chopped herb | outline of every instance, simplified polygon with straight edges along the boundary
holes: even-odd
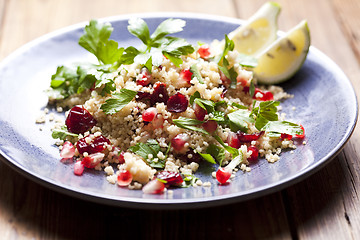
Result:
[[[207,147],[206,152],[212,156],[216,159],[220,166],[222,165],[222,162],[225,158],[225,149],[216,145],[212,144],[210,144],[208,148]]]
[[[249,123],[253,123],[254,121],[254,119],[248,115],[250,115],[250,112],[246,109],[240,109],[228,114],[227,116],[229,120],[229,124],[230,128],[233,132],[241,131],[243,132],[247,132]]]
[[[277,121],[278,119],[277,111],[277,107],[280,103],[277,101],[264,101],[266,102],[261,102],[258,107],[254,108],[250,115],[256,115],[255,127],[259,130],[260,130],[270,121]]]
[[[196,64],[194,64],[190,67],[190,71],[193,73],[192,78],[192,80],[195,76],[199,82],[199,83],[204,84],[203,78],[202,77],[198,69]]]
[[[196,176],[189,174],[185,174],[187,175],[183,175],[183,182],[181,186],[181,187],[186,188],[191,186],[195,184],[198,179],[199,181],[199,178],[195,177]]]
[[[303,134],[303,130],[300,125],[286,121],[270,121],[260,130],[265,131],[266,131],[270,137],[280,137],[282,133],[284,134],[288,134],[293,136],[296,135],[301,135]]]
[[[216,164],[216,162],[212,156],[213,155],[200,153],[198,152],[199,155],[205,160],[210,163],[215,164]]]
[[[134,146],[130,147],[129,150],[136,154],[140,156],[152,167],[161,169],[165,167],[165,159],[161,159],[157,158],[158,153],[162,151],[158,143],[155,139],[150,139],[145,143],[141,143],[143,142],[138,143]],[[150,159],[149,158],[150,153],[154,157]]]
[[[78,134],[68,132],[66,126],[62,126],[61,129],[54,129],[52,132],[52,138],[56,139],[65,140],[68,136],[73,137],[78,137]]]
[[[232,153],[232,157],[235,157],[239,155],[239,153],[238,149],[231,147],[225,144],[220,137],[216,136],[213,137],[222,145],[225,150],[227,150],[231,155]]]
[[[234,89],[236,88],[237,80],[237,75],[238,75],[234,68],[234,67],[229,68],[229,64],[225,56],[229,53],[228,52],[233,50],[234,48],[234,43],[233,41],[229,39],[227,35],[225,35],[225,46],[222,55],[221,54],[220,58],[216,59],[218,62],[218,67],[231,82],[230,84],[230,88]]]
[[[124,49],[122,48],[118,48],[118,43],[113,40],[108,40],[113,30],[112,26],[108,23],[100,23],[95,20],[91,20],[89,24],[85,27],[84,31],[84,35],[81,36],[79,40],[79,45],[95,55],[99,61],[104,64],[113,64],[117,62],[120,58],[123,53]]]
[[[203,123],[203,121],[198,120],[184,117],[180,117],[177,119],[173,119],[173,123],[177,126],[181,128],[188,129],[188,130],[197,131],[207,135],[210,134],[205,130],[202,128],[196,126],[199,125]]]
[[[130,90],[126,89],[120,89],[120,93],[114,93],[112,96],[114,97],[107,100],[106,101],[100,108],[107,114],[113,114],[119,111],[123,108],[136,96],[137,92],[135,91]]]
[[[139,18],[129,19],[129,24],[128,28],[129,32],[140,39],[145,44],[145,49],[135,51],[132,47],[129,51],[125,50],[126,56],[126,61],[129,62],[135,61],[148,67],[153,65],[158,66],[162,63],[163,54],[178,67],[179,67],[182,62],[180,56],[189,54],[195,51],[194,47],[184,39],[180,38],[167,36],[168,35],[182,31],[186,23],[186,22],[180,19],[168,19],[159,24],[154,33],[150,36],[149,28],[144,20]]]

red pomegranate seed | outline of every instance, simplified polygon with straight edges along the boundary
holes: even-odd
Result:
[[[231,176],[232,173],[231,170],[229,170],[225,168],[219,168],[216,173],[216,178],[220,184],[225,184]]]
[[[280,139],[285,140],[286,139],[291,140],[292,139],[292,135],[287,134],[285,133],[281,133]]]
[[[190,138],[186,133],[181,133],[175,136],[175,137],[171,139],[171,145],[175,151],[179,152],[183,152],[187,150],[187,147],[184,145],[189,142]]]
[[[164,83],[158,82],[154,84],[154,90],[152,94],[150,96],[150,102],[152,106],[159,102],[159,103],[164,102],[162,103],[167,103],[168,99],[169,99],[168,94],[166,88],[166,84]]]
[[[179,156],[180,159],[188,163],[194,162],[199,163],[202,161],[202,157],[198,153],[194,153],[193,149],[186,152],[186,153]]]
[[[215,132],[218,126],[217,122],[214,120],[209,120],[205,122],[202,125],[204,129],[208,132],[212,134],[213,133]]]
[[[164,120],[164,118],[162,114],[158,113],[155,117],[152,122],[152,125],[154,129],[163,128]]]
[[[93,168],[99,164],[104,158],[105,154],[101,153],[93,153],[83,158],[82,161],[81,161],[84,166],[88,168]]]
[[[179,173],[178,172],[164,171],[160,171],[156,176],[156,178],[166,181],[165,185],[174,186],[179,186],[182,184],[183,180],[183,179]]]
[[[79,139],[77,143],[76,142],[76,147],[78,150],[80,154],[83,154],[85,152],[87,152],[89,154],[100,152],[104,151],[106,148],[106,144],[110,144],[110,141],[106,138],[103,136],[101,135],[96,137],[89,143],[86,142],[86,137]],[[87,136],[90,137],[91,137],[91,135]]]
[[[145,67],[141,69],[141,71],[136,80],[137,85],[140,85],[145,86],[149,85],[152,79],[152,77],[149,70]]]
[[[236,149],[240,148],[241,144],[240,140],[238,138],[236,133],[232,132],[230,132],[227,138],[227,141],[226,141],[230,147],[236,148]]]
[[[83,165],[82,161],[77,161],[74,165],[74,174],[80,176],[83,174],[84,168],[84,163]]]
[[[66,159],[68,158],[72,158],[75,154],[75,148],[73,144],[71,142],[67,141],[63,144],[60,154],[61,157]]]
[[[150,99],[151,94],[147,92],[139,91],[138,90],[136,97],[135,96],[136,100],[140,100],[138,101],[145,99]]]
[[[301,139],[305,138],[305,131],[304,127],[300,124],[301,129],[303,130],[303,134],[296,134],[295,137]]]
[[[123,151],[121,151],[120,155],[119,153],[119,159],[118,157],[119,160],[120,165],[121,164],[125,163],[124,154],[126,153]]]
[[[210,56],[211,52],[210,53],[210,49],[208,45],[201,45],[197,51],[201,58],[205,59]]]
[[[207,112],[205,109],[198,105],[199,104],[194,103],[193,106],[194,111],[195,115],[198,120],[203,121]]]
[[[78,134],[83,133],[89,130],[94,126],[95,126],[97,122],[96,121],[93,117],[84,107],[85,106],[74,106],[69,112],[69,113],[66,119],[65,123],[69,132],[75,133]]]
[[[248,80],[243,78],[239,75],[236,79],[238,84],[239,82],[241,86],[246,87],[248,84]]]
[[[189,69],[183,69],[180,73],[180,78],[190,84],[191,79],[193,74]]]
[[[186,96],[178,92],[179,93],[177,93],[169,98],[167,102],[167,107],[168,111],[178,113],[186,111],[186,110],[188,106],[188,100]]]
[[[240,131],[237,132],[237,137],[239,138],[240,142],[249,142],[258,140],[261,136],[262,134],[263,136],[264,131],[259,132],[257,133],[251,134],[247,134]]]
[[[163,192],[165,188],[165,184],[162,182],[156,179],[152,180],[145,185],[142,190],[144,194],[158,194],[163,193]]]
[[[263,91],[260,89],[259,88],[255,88],[254,94],[253,98],[257,100],[264,101],[270,101],[274,99],[273,94],[269,91]]]
[[[147,109],[142,113],[142,117],[143,121],[149,122],[153,121],[157,113],[157,109],[155,107],[151,107]]]
[[[249,149],[247,150],[252,152],[250,157],[247,160],[251,161],[249,162],[254,162],[258,160],[259,151],[258,150],[255,146],[250,146],[247,148]]]
[[[117,178],[117,182],[119,186],[127,186],[132,182],[133,178],[132,174],[127,170],[118,170],[120,171],[118,176]]]

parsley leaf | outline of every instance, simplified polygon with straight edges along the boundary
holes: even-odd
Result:
[[[210,144],[208,148],[207,147],[206,152],[212,156],[216,159],[220,166],[222,165],[222,162],[225,158],[225,149],[214,144]]]
[[[200,132],[204,134],[209,134],[207,131],[202,128],[195,126],[198,125],[199,125],[203,123],[203,121],[198,120],[184,117],[180,117],[177,119],[173,119],[173,123],[177,126],[181,128]]]
[[[248,110],[244,109],[240,109],[228,114],[227,116],[229,120],[229,124],[230,128],[233,132],[241,131],[243,132],[247,132],[248,128],[248,124],[254,122],[254,119],[250,117],[249,118],[250,113]]]
[[[165,159],[161,159],[157,158],[158,153],[162,151],[158,143],[155,139],[150,139],[145,143],[141,143],[143,142],[138,143],[134,146],[130,147],[129,150],[138,155],[142,157],[151,167],[156,168],[161,168],[161,169],[165,167]],[[149,158],[150,153],[154,157],[150,159]]]
[[[208,154],[204,154],[199,152],[197,153],[205,160],[210,163],[215,164],[216,164],[216,162],[212,156],[213,155],[206,153]]]
[[[270,121],[277,121],[278,119],[277,110],[277,106],[281,103],[277,101],[264,101],[266,102],[261,102],[258,107],[254,108],[250,115],[256,115],[255,127],[259,130],[260,130]]]
[[[64,140],[69,136],[74,137],[78,137],[78,134],[76,134],[68,132],[67,128],[66,126],[62,126],[61,129],[54,129],[52,132],[52,138],[57,139]]]
[[[122,88],[124,89],[120,89],[120,93],[115,93],[112,95],[114,98],[107,99],[105,103],[100,107],[106,114],[113,114],[119,111],[123,108],[136,96],[137,92],[135,91],[130,90],[126,89]]]
[[[223,148],[231,154],[232,154],[232,157],[235,157],[239,155],[239,150],[235,148],[229,146],[224,143],[220,137],[216,136],[213,137],[223,146]]]
[[[163,55],[165,56],[178,67],[182,63],[181,56],[189,54],[195,51],[194,47],[184,39],[180,38],[167,36],[167,35],[182,31],[186,23],[184,20],[178,19],[168,19],[159,24],[159,25],[150,37],[149,29],[145,21],[139,18],[130,19],[128,28],[129,32],[140,39],[145,44],[145,51],[134,51],[134,49],[128,49],[132,51],[125,50],[126,54],[126,60],[129,62],[134,61],[144,65],[147,63],[147,67],[154,65],[159,66],[162,61]]]
[[[299,135],[303,134],[303,131],[300,125],[286,121],[270,121],[260,130],[265,131],[266,131],[270,137],[280,137],[282,133],[287,134],[294,136],[295,135]]]
[[[196,64],[192,64],[194,65],[191,65],[190,70],[193,74],[191,78],[193,79],[195,76],[196,78],[199,82],[199,83],[204,84],[203,78],[202,77],[200,73]]]
[[[183,176],[183,182],[181,186],[182,188],[186,188],[195,184],[198,179],[199,181],[199,178],[195,177],[196,176],[189,174],[187,174]]]
[[[79,45],[95,55],[99,61],[104,64],[113,64],[117,62],[120,58],[124,50],[123,48],[118,48],[118,43],[113,40],[108,40],[113,30],[112,26],[108,23],[100,23],[95,20],[91,20],[89,24],[84,29],[84,35],[81,36],[79,40]]]
[[[237,61],[241,66],[251,68],[255,68],[257,65],[258,64],[257,59],[251,56],[244,54],[242,54],[240,53],[237,58]]]

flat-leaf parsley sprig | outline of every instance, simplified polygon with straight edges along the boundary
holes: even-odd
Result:
[[[136,62],[145,66],[151,71],[152,65],[158,66],[162,63],[164,55],[166,57],[178,67],[182,63],[181,56],[190,54],[195,51],[194,47],[184,39],[171,36],[167,36],[167,35],[180,32],[186,24],[185,20],[177,19],[168,19],[159,24],[155,31],[150,35],[148,26],[144,20],[139,18],[129,19],[129,24],[128,28],[129,32],[140,39],[145,45],[139,49],[132,47],[125,49],[125,53],[122,58],[123,62],[129,63]]]

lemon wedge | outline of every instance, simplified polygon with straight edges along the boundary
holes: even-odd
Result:
[[[259,84],[275,84],[280,83],[290,78],[300,69],[306,58],[310,45],[310,34],[307,22],[304,20],[291,29],[284,35],[280,37],[270,45],[261,53],[255,57],[258,61],[258,65],[253,70]]]
[[[242,25],[233,31],[228,34],[229,39],[234,41],[235,46],[234,49],[243,54],[254,56],[261,52],[277,38],[277,21],[281,8],[279,4],[272,2],[267,2],[253,15]],[[222,49],[224,44],[222,41]]]

